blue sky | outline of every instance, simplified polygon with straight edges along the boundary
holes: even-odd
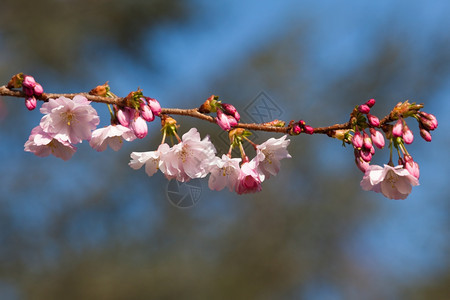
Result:
[[[131,63],[129,59],[114,53],[105,54],[105,67],[96,72],[100,84],[108,80],[117,95],[124,95],[139,86],[144,89],[144,94],[157,98],[166,107],[191,107],[198,103],[185,103],[183,96],[208,89],[210,84],[234,65],[242,63],[275,38],[305,20],[310,21],[309,33],[306,48],[310,50],[309,65],[312,81],[333,80],[373,55],[379,47],[376,43],[383,28],[408,37],[408,47],[414,46],[414,50],[425,55],[432,52],[428,45],[429,40],[438,36],[448,35],[450,6],[450,1],[239,1],[198,1],[198,19],[189,26],[179,27],[164,27],[157,33],[154,44],[143,46],[155,51],[154,55],[162,67],[158,74],[154,74]],[[448,155],[444,155],[443,151],[450,143],[447,133],[450,127],[446,113],[450,112],[448,97],[450,90],[447,86],[433,94],[433,105],[427,106],[426,111],[437,113],[440,123],[431,144],[426,143],[416,136],[418,146],[413,147],[419,156],[417,160],[421,163],[421,186],[414,189],[407,201],[388,201],[380,195],[371,194],[361,201],[377,200],[383,203],[381,211],[356,234],[346,247],[349,254],[364,263],[372,264],[373,272],[382,274],[388,269],[392,277],[419,280],[446,267],[444,249],[448,248],[448,232],[445,228],[448,211],[447,197],[441,191],[447,184]],[[44,200],[37,204],[35,198],[23,205],[11,208],[13,215],[29,221],[22,225],[31,229],[37,224],[45,224],[46,217],[59,209]],[[82,171],[74,167],[75,162],[52,162],[49,179],[58,182],[61,170],[72,175],[75,180],[64,184],[66,189],[74,191],[87,180]],[[123,217],[131,216],[125,223],[130,224],[137,219],[143,219],[141,214],[149,204],[145,201],[139,201],[135,207],[128,207]],[[15,140],[8,142],[8,146],[20,149],[27,137],[8,133],[6,138]],[[92,236],[92,242],[99,241],[104,234],[100,224]],[[31,154],[15,151],[11,157],[20,164],[21,157]],[[28,120],[32,127],[37,123],[41,116],[37,111]],[[46,191],[22,191],[21,198]],[[100,113],[104,123],[109,118],[105,108]],[[77,237],[78,231],[88,231],[90,228],[79,228],[70,233]],[[104,163],[110,163],[114,159],[98,158]],[[324,155],[324,166],[330,156]],[[82,145],[81,149],[89,151],[87,145]],[[349,150],[347,160],[353,161]],[[9,168],[13,161],[3,163]],[[2,154],[6,155],[6,147],[2,149]],[[320,104],[331,100],[322,99]],[[136,176],[145,176],[142,172]]]

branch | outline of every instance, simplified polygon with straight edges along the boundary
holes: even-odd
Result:
[[[89,101],[114,105],[121,107],[126,107],[126,97],[107,97],[92,95],[85,92],[79,93],[45,93],[35,98],[45,102],[52,98],[53,99],[64,97],[71,99],[77,95],[85,96]],[[213,123],[217,123],[215,118],[199,112],[197,108],[188,109],[170,108],[162,108],[161,113],[163,114],[187,116],[192,117]],[[239,123],[233,128],[241,128],[251,130],[264,131],[268,132],[289,133],[293,125],[290,125],[281,127],[255,123]],[[350,121],[342,124],[336,124],[331,126],[315,127],[313,133],[320,134],[327,134],[329,135],[335,130],[351,129],[351,124]],[[27,98],[26,94],[22,91],[14,90],[9,89],[6,85],[0,86],[0,95],[21,98]],[[388,115],[382,120],[388,121]]]
[[[0,96],[7,96],[25,98],[25,105],[30,111],[36,108],[37,100],[46,101],[53,98],[51,105],[44,105],[42,111],[46,114],[41,120],[40,125],[34,128],[24,147],[26,152],[32,152],[40,157],[52,154],[65,160],[69,160],[77,148],[72,145],[88,139],[91,146],[98,151],[104,151],[108,145],[115,151],[119,150],[123,140],[131,141],[136,138],[143,139],[147,134],[147,122],[152,122],[158,115],[161,119],[163,140],[156,151],[131,153],[130,168],[139,169],[145,164],[146,173],[151,176],[159,169],[167,178],[185,182],[195,178],[202,178],[210,174],[209,187],[215,190],[223,189],[225,184],[239,194],[261,191],[261,184],[267,176],[278,174],[279,160],[291,157],[286,149],[290,142],[286,135],[277,139],[270,138],[259,146],[246,137],[252,133],[244,129],[297,135],[301,133],[314,134],[324,134],[352,145],[356,165],[365,174],[361,183],[363,189],[379,192],[391,199],[405,199],[410,192],[410,187],[418,185],[419,167],[405,147],[413,142],[414,137],[404,118],[413,117],[418,123],[421,137],[426,141],[431,142],[431,131],[435,130],[438,124],[435,116],[421,111],[423,104],[400,102],[381,120],[370,113],[376,99],[370,99],[363,104],[354,106],[347,123],[314,128],[308,125],[303,120],[286,122],[279,120],[275,120],[265,123],[238,123],[240,116],[233,104],[220,102],[215,94],[205,100],[199,108],[184,109],[174,108],[162,108],[157,100],[143,95],[142,90],[129,93],[126,97],[118,97],[111,93],[108,83],[96,87],[88,93],[43,93],[43,87],[31,76],[20,73],[13,76],[8,84],[0,87]],[[209,139],[200,139],[197,129],[192,128],[180,138],[177,133],[177,121],[168,115],[188,116],[219,125],[222,129],[228,132],[230,143],[229,153],[221,158],[215,157],[216,149]],[[97,112],[91,106],[89,101],[107,104],[111,115],[111,125],[101,128],[96,128],[100,121]],[[385,166],[369,165],[375,152],[374,146],[380,149],[385,147],[385,136],[388,140],[390,152],[389,161]],[[250,161],[243,147],[243,141],[249,142],[255,148],[256,156]],[[179,146],[170,147],[165,141],[167,135],[176,136]],[[239,148],[242,159],[232,159],[232,150],[235,146]],[[398,167],[393,165],[393,146],[398,150]],[[72,104],[82,109],[74,109]],[[215,119],[210,114],[217,113]],[[386,183],[382,186],[380,180]]]

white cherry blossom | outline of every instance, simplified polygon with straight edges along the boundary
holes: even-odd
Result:
[[[360,184],[363,190],[381,193],[388,198],[393,199],[405,199],[411,192],[413,186],[419,185],[419,182],[417,178],[410,174],[410,172],[400,165],[393,167],[385,164],[384,167],[377,165],[371,165],[367,170]]]
[[[291,158],[291,156],[286,149],[290,142],[289,138],[286,140],[287,135],[285,135],[278,139],[272,138],[268,139],[267,141],[257,146],[255,159],[258,167],[258,171],[263,174],[268,178],[272,175],[277,175],[280,169],[280,160],[286,158]]]
[[[123,140],[130,141],[137,139],[132,130],[119,124],[120,125],[110,125],[106,127],[97,129],[92,132],[92,137],[89,143],[91,147],[100,152],[106,150],[108,145],[115,151],[120,150],[123,144]]]
[[[208,185],[211,190],[215,190],[219,191],[227,187],[230,191],[234,191],[238,182],[240,171],[239,162],[242,160],[239,158],[231,158],[224,154],[222,158],[216,157],[213,161],[210,166],[210,175]]]

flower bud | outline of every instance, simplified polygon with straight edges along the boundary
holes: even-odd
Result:
[[[371,149],[372,147],[372,141],[368,134],[364,131],[363,132],[363,148],[367,149]]]
[[[358,168],[364,173],[365,173],[370,166],[370,164],[362,159],[358,156],[356,157],[355,158],[355,163]]]
[[[297,124],[295,124],[291,129],[291,130],[290,134],[293,135],[297,135],[301,133],[301,127]]]
[[[34,88],[36,84],[35,80],[32,76],[26,75],[24,78],[23,83],[22,81],[22,86],[24,87],[33,89]]]
[[[231,127],[233,127],[237,125],[238,123],[238,122],[233,116],[227,115],[228,120]]]
[[[142,117],[138,116],[134,118],[133,118],[131,122],[131,128],[136,136],[137,138],[141,139],[145,137],[147,135],[148,131],[148,127],[146,122]]]
[[[404,166],[407,171],[413,176],[418,179],[419,179],[420,175],[420,169],[418,163],[414,161],[412,157],[409,155],[405,155],[405,159]]]
[[[106,96],[110,89],[107,81],[105,84],[101,85],[98,86],[93,89],[89,92],[89,94],[99,96]]]
[[[233,116],[236,120],[237,121],[241,120],[240,119],[240,116],[236,109],[233,105],[226,103],[222,103],[221,106],[225,114]]]
[[[366,105],[370,108],[373,107],[373,106],[375,103],[376,102],[375,99],[370,99],[364,104]]]
[[[34,88],[34,95],[39,97],[40,96],[42,95],[43,91],[43,90],[42,86],[38,83],[37,82]]]
[[[125,109],[119,109],[116,114],[117,118],[117,119],[122,126],[127,127],[130,125],[130,115],[128,110],[130,110],[127,108],[123,108]]]
[[[304,129],[305,133],[312,135],[314,132],[314,128],[308,125],[304,125]]]
[[[230,122],[226,114],[223,113],[222,110],[218,109],[217,112],[217,117],[215,118],[217,123],[222,129],[227,131],[231,129],[231,128]]]
[[[403,127],[403,133],[402,138],[403,136],[403,141],[407,144],[411,144],[413,142],[414,138],[412,131],[409,128],[406,124]]]
[[[393,136],[396,137],[401,137],[403,134],[403,119],[400,118],[393,127],[392,132]]]
[[[372,128],[370,128],[371,138],[373,143],[377,148],[382,149],[384,148],[385,144],[385,140],[383,134],[379,131],[376,130]]]
[[[363,145],[363,138],[360,132],[358,130],[353,136],[352,140],[352,144],[355,149],[361,149],[361,148]]]
[[[380,126],[380,122],[378,118],[379,117],[377,117],[373,115],[368,113],[367,116],[369,124],[373,127],[378,127]]]
[[[432,131],[436,129],[438,125],[438,123],[437,119],[434,115],[423,112],[419,112],[419,120],[422,124],[427,130]]]
[[[358,111],[363,114],[366,114],[370,112],[370,107],[368,105],[364,104],[358,106]]]
[[[31,111],[32,110],[34,110],[36,108],[37,104],[36,98],[33,96],[26,98],[25,103],[26,108]]]
[[[162,110],[160,104],[156,99],[151,98],[147,97],[149,98],[146,98],[149,106],[154,115],[159,116]]]
[[[372,158],[372,155],[371,150],[365,149],[363,149],[359,152],[361,157],[365,162],[370,162]]]
[[[153,121],[155,117],[154,117],[153,113],[150,108],[145,102],[141,102],[140,105],[140,114],[143,119],[148,122],[152,122]]]
[[[432,138],[430,132],[424,128],[421,128],[420,130],[420,134],[423,139],[428,142],[431,142]]]

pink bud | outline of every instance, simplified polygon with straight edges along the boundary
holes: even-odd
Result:
[[[363,149],[360,151],[360,155],[363,160],[367,162],[370,162],[372,158],[372,154],[370,148],[369,150],[367,149]]]
[[[142,117],[138,116],[138,117],[133,118],[131,122],[131,128],[136,136],[137,137],[140,139],[144,138],[147,135],[148,131],[148,127],[146,122]]]
[[[372,128],[370,128],[370,130],[372,141],[375,146],[380,149],[384,148],[385,144],[385,140],[383,134],[380,132]]]
[[[218,109],[217,112],[217,117],[215,118],[217,123],[222,129],[227,131],[231,129],[230,121],[229,120],[227,116],[221,111],[223,110]]]
[[[32,89],[34,88],[36,84],[35,80],[32,76],[26,75],[24,78],[23,83],[22,81],[22,86],[28,88]]]
[[[353,147],[356,149],[361,149],[361,148],[363,145],[363,138],[360,132],[358,130],[353,136],[352,141]]]
[[[26,108],[31,111],[32,110],[34,110],[36,108],[37,104],[36,98],[34,96],[26,98],[25,103]]]
[[[152,122],[154,119],[155,118],[152,111],[151,111],[150,107],[143,102],[141,102],[140,105],[140,114],[143,119],[148,122]]]
[[[403,140],[406,144],[411,144],[413,142],[414,138],[412,131],[409,128],[406,124],[404,124],[403,131],[403,136],[402,134]]]
[[[380,126],[380,122],[378,118],[378,117],[375,116],[368,113],[367,116],[369,124],[373,127],[378,127]]]
[[[392,132],[393,136],[396,137],[401,137],[403,134],[403,120],[400,118],[393,127]]]
[[[225,113],[232,116],[238,121],[240,120],[240,116],[236,109],[233,105],[226,103],[222,103],[221,105]]]
[[[372,141],[368,134],[364,131],[363,132],[363,147],[366,149],[371,149],[372,147]]]
[[[43,90],[42,86],[38,83],[37,82],[34,88],[34,95],[38,96],[42,95],[43,91]]]
[[[237,125],[238,123],[238,122],[233,116],[227,115],[228,120],[231,127],[233,127]]]
[[[423,128],[420,129],[420,134],[423,139],[428,142],[431,142],[432,138],[430,132],[427,130]]]
[[[355,157],[355,163],[360,170],[364,173],[365,173],[370,166],[370,164],[362,159],[360,158],[362,157]]]
[[[438,123],[437,119],[434,115],[423,112],[419,112],[420,117],[419,118],[420,123],[422,123],[422,124],[427,130],[432,131],[436,129],[438,125]]]
[[[375,103],[376,102],[375,99],[371,99],[369,100],[365,103],[369,108],[373,107],[373,106]]]
[[[420,169],[418,163],[413,160],[411,156],[405,156],[405,161],[404,166],[407,171],[413,176],[418,179],[419,179],[420,175]]]
[[[292,130],[293,134],[297,135],[301,133],[301,127],[299,125],[295,124],[292,128]]]
[[[156,99],[150,98],[146,98],[148,102],[148,104],[150,108],[154,115],[159,116],[162,110],[160,104]]]
[[[312,135],[314,132],[314,128],[308,125],[304,125],[304,129],[305,133]]]
[[[129,109],[127,108],[123,108],[125,109],[120,109],[118,110],[116,115],[117,117],[117,119],[122,126],[127,127],[130,125],[130,116]]]
[[[368,105],[364,104],[358,106],[358,111],[363,114],[366,114],[370,112],[370,107]]]

